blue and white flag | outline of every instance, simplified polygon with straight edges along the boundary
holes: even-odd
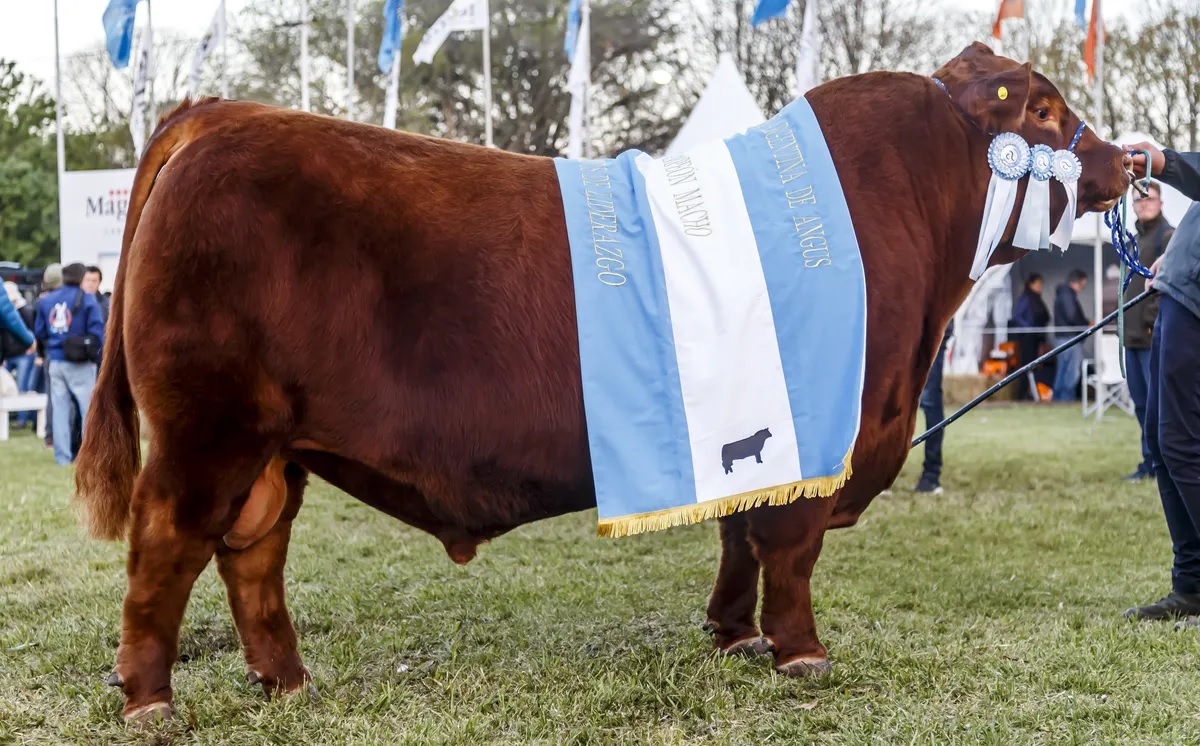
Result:
[[[106,47],[111,60],[116,69],[124,69],[128,64],[132,46],[137,0],[110,0],[103,14],[102,19],[106,37]]]
[[[579,36],[579,31],[581,23],[581,10],[582,0],[569,0],[567,14],[567,18],[566,31],[564,39],[564,50],[567,56],[568,62],[573,62],[576,48]]]
[[[1075,20],[1080,29],[1086,29],[1088,25],[1086,15],[1086,4],[1087,0],[1075,0]]]
[[[585,412],[602,536],[622,536],[726,515],[763,504],[785,504],[801,497],[831,496],[850,476],[851,452],[859,429],[865,356],[866,290],[858,244],[838,176],[819,123],[802,97],[767,122],[734,137],[658,161],[636,150],[605,160],[556,160],[572,258]]]
[[[752,16],[752,26],[756,26],[765,21],[782,16],[786,13],[790,0],[759,0]]]
[[[379,71],[385,74],[390,74],[393,66],[393,60],[398,53],[401,45],[401,24],[400,15],[403,10],[403,0],[385,0],[383,12],[384,20],[384,28],[377,60]]]
[[[395,129],[398,106],[400,66],[400,53],[403,35],[403,0],[386,0],[384,7],[384,30],[377,61],[380,70],[388,74],[385,96],[383,127],[391,129]]]

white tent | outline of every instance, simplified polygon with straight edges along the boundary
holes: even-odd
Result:
[[[668,157],[687,151],[699,145],[727,138],[740,133],[749,128],[763,123],[765,118],[749,90],[731,55],[723,52],[719,57],[715,71],[693,110],[666,151]]]

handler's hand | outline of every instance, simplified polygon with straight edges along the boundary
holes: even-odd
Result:
[[[1155,260],[1150,268],[1151,277],[1146,280],[1146,288],[1153,288],[1154,284],[1154,279],[1157,275],[1159,269],[1165,255],[1161,255]]]
[[[1161,150],[1149,142],[1141,142],[1136,144],[1120,146],[1126,152],[1145,150],[1149,151],[1151,160],[1151,175],[1156,176],[1160,174],[1165,166],[1165,157]],[[1146,178],[1146,158],[1144,153],[1134,153],[1132,157],[1133,163],[1133,171],[1138,178]]]

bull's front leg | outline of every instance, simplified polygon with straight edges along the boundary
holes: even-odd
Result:
[[[757,655],[769,652],[769,646],[762,638],[755,621],[760,573],[760,564],[755,555],[748,536],[749,520],[743,512],[719,519],[719,527],[722,549],[717,577],[708,604],[706,629],[713,633],[717,650],[725,655],[744,654]]]
[[[835,504],[834,498],[802,499],[787,506],[760,508],[749,513],[749,537],[763,570],[763,598],[761,625],[763,637],[774,648],[777,669],[784,674],[802,676],[824,674],[831,670],[826,649],[817,636],[810,589],[810,578],[822,546],[823,536]]]

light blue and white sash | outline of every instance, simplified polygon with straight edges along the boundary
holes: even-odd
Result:
[[[620,536],[698,521],[765,504],[785,504],[803,496],[829,496],[849,478],[852,448],[859,429],[865,355],[866,293],[859,248],[836,170],[813,111],[802,97],[767,122],[740,135],[660,161],[634,150],[609,160],[556,160],[572,255],[585,411],[602,535]]]

